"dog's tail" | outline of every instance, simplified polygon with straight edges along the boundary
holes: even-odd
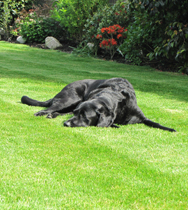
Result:
[[[51,105],[53,99],[49,99],[49,100],[43,102],[32,99],[26,96],[24,96],[21,98],[21,102],[24,104],[26,104],[32,106],[48,107]]]
[[[145,125],[155,128],[157,128],[165,130],[172,132],[176,132],[176,130],[174,130],[174,129],[163,126],[158,123],[152,121],[148,119],[144,119],[143,122]]]

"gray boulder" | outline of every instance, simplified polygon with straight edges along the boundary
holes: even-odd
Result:
[[[5,32],[3,28],[0,28],[0,41],[5,34]]]
[[[46,47],[48,47],[50,49],[55,49],[61,47],[62,47],[61,43],[55,38],[51,36],[47,37],[46,36],[45,43]]]
[[[25,40],[22,36],[18,36],[16,40],[18,43],[23,44],[26,42],[26,38]]]
[[[5,35],[5,30],[2,28],[0,28],[0,35]]]
[[[87,43],[87,47],[88,46],[90,50],[92,50],[94,46],[94,43]]]

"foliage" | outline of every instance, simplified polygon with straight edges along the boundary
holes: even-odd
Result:
[[[121,49],[124,54],[126,54],[126,59],[133,61],[138,60],[137,64],[148,61],[149,58],[153,62],[158,62],[159,64],[163,64],[166,62],[171,62],[173,65],[182,66],[182,70],[188,68],[188,64],[187,60],[188,54],[188,16],[187,14],[188,2],[184,0],[180,4],[178,0],[168,1],[155,1],[151,0],[149,1],[143,0],[135,1],[129,0],[129,11],[130,17],[133,13],[132,19],[133,23],[128,27],[128,37],[125,42]]]
[[[36,0],[33,5],[32,8],[33,9],[35,13],[38,18],[43,17],[51,17],[51,12],[53,9],[53,0],[42,0],[38,1]]]
[[[11,17],[11,9],[10,11],[8,3],[6,0],[3,4],[2,8],[1,8],[3,12],[1,13],[0,20],[1,20],[0,25],[4,31],[5,40],[7,40],[9,37],[9,25]]]
[[[21,10],[26,7],[26,8],[31,6],[32,2],[31,0],[21,0],[23,1],[15,0],[3,0],[5,1],[0,1],[0,27],[2,27],[5,31],[5,39],[8,39],[10,35],[10,26],[12,26],[14,25],[14,21],[19,15]]]
[[[99,46],[101,47],[99,48],[105,49],[110,54],[111,58],[112,59],[119,46],[120,46],[122,42],[126,37],[126,35],[127,29],[123,29],[125,28],[120,26],[120,25],[117,24],[115,25],[104,28],[101,29],[101,34],[97,34],[96,39],[100,40]]]
[[[17,27],[10,32],[15,36],[21,35],[30,43],[34,42],[39,43],[44,43],[46,36],[53,36],[57,38],[58,39],[62,37],[62,36],[66,37],[68,35],[67,34],[63,28],[62,28],[58,22],[51,18],[50,17],[51,10],[52,6],[52,2],[47,0],[44,0],[42,5],[39,4],[39,1],[37,5],[33,5],[32,7],[33,8],[28,11],[24,9],[21,10],[19,17],[15,20],[16,26]]]
[[[25,8],[26,9],[30,9],[32,6],[32,0],[20,0],[22,1],[18,0],[3,0],[5,1],[0,1],[0,13],[1,15],[4,11],[3,6],[4,8],[4,3],[8,4],[8,7],[10,11],[11,16],[10,20],[11,18],[11,22],[16,16],[17,18],[21,10]]]
[[[100,40],[96,38],[98,34],[101,34],[101,29],[104,28],[118,24],[119,25],[125,28],[127,27],[129,20],[127,14],[126,8],[126,4],[125,2],[117,1],[115,5],[112,6],[108,5],[104,6],[106,7],[99,8],[95,14],[87,19],[87,23],[85,25],[84,33],[85,31],[84,39],[84,43],[82,47],[88,46],[87,45],[88,43],[92,43],[94,45],[93,47],[89,49],[87,48],[89,50],[94,54],[97,55],[99,52],[100,48],[99,43]]]
[[[85,0],[61,0],[59,1],[55,1],[54,6],[53,14],[53,18],[54,18],[61,23],[63,27],[66,27],[71,36],[74,40],[78,41],[82,40],[83,32],[84,24],[85,26],[86,21],[90,15],[92,16],[98,8],[99,7],[106,4],[109,1],[105,0],[95,0],[91,1]]]
[[[62,37],[63,35],[66,36],[66,33],[64,29],[60,26],[58,22],[51,18],[44,18],[40,19],[35,17],[36,18],[30,19],[32,18],[28,17],[24,19],[24,20],[20,25],[20,35],[22,35],[26,40],[29,43],[35,42],[40,43],[44,43],[46,37],[48,36],[52,36],[58,39]]]
[[[152,43],[155,42],[156,46],[161,42],[161,40],[159,36],[158,38],[156,31],[156,27],[153,23],[155,19],[154,17],[150,17],[150,15],[146,12],[142,14],[138,8],[137,8],[132,11],[132,9],[128,10],[128,15],[130,16],[131,22],[128,27],[127,39],[124,42],[120,47],[121,52],[125,55],[125,58],[127,62],[132,62],[137,65],[139,65],[143,62],[147,62],[148,59],[147,59],[146,55],[153,50]]]

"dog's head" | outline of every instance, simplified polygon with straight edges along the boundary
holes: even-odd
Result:
[[[70,119],[65,122],[64,125],[64,126],[71,127],[84,127],[93,126],[104,127],[108,127],[113,126],[111,127],[116,127],[113,123],[115,118],[113,113],[109,111],[109,109],[105,106],[106,105],[98,102],[99,101],[93,100],[91,101],[87,101],[80,104],[79,105],[73,112],[74,116]]]

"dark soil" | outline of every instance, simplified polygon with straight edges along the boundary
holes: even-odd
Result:
[[[56,49],[57,50],[68,53],[72,53],[74,46],[75,48],[75,43],[74,45],[73,43],[71,47],[70,43],[66,42],[68,43],[61,43],[62,45],[63,46]],[[48,49],[45,45],[45,44],[32,43],[30,44],[26,44],[30,46],[30,47],[34,47],[44,49]]]

